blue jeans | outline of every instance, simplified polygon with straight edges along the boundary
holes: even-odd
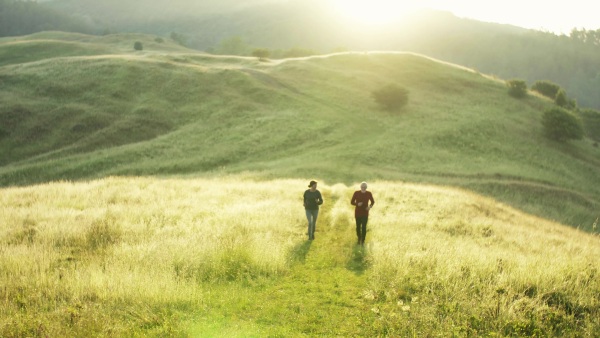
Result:
[[[308,233],[309,239],[314,239],[314,234],[316,226],[316,223],[319,211],[318,209],[312,210],[306,209],[306,215],[308,222]]]

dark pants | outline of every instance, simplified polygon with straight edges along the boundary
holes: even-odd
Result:
[[[359,243],[364,243],[366,236],[366,229],[368,220],[368,216],[357,216],[359,217],[355,217],[356,221],[356,231]]]

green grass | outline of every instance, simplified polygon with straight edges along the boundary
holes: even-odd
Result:
[[[50,32],[25,37],[0,39],[0,187],[0,336],[223,336],[234,337],[295,336],[592,336],[599,330],[598,221],[600,202],[600,152],[591,139],[564,144],[553,143],[542,136],[541,115],[553,102],[532,95],[520,100],[509,97],[503,81],[411,53],[351,53],[264,62],[251,58],[206,55],[151,36],[128,34],[99,37]],[[369,222],[368,245],[363,249],[355,246],[352,212],[348,202],[355,183],[368,180],[378,202]],[[309,179],[318,179],[326,200],[317,225],[316,242],[306,242],[300,195]],[[371,98],[371,90],[393,82],[409,90],[409,104],[397,113],[382,112]],[[144,43],[144,51],[133,51],[135,40]]]
[[[41,336],[213,337],[318,336],[593,336],[600,327],[600,285],[598,280],[600,245],[596,236],[520,212],[493,200],[461,190],[384,181],[370,182],[377,202],[369,220],[369,230],[365,247],[356,246],[350,197],[354,189],[341,184],[319,186],[326,200],[319,216],[315,241],[306,241],[306,228],[300,197],[306,180],[255,181],[246,176],[206,179],[113,178],[77,183],[62,182],[0,190],[0,211],[4,224],[0,231],[0,335],[4,337]]]
[[[239,57],[218,57],[185,50],[170,43],[155,43],[151,36],[125,35],[94,37],[56,33],[43,33],[2,42],[0,49],[9,54],[16,44],[47,51],[32,54],[36,62],[21,61],[0,67],[0,79],[6,89],[2,93],[0,148],[3,152],[0,185],[21,185],[60,179],[78,180],[111,175],[155,175],[253,172],[260,177],[292,177],[316,175],[331,181],[351,182],[369,178],[392,179],[461,186],[492,196],[521,209],[589,230],[597,215],[600,191],[598,183],[599,149],[589,140],[562,145],[543,139],[540,120],[542,112],[553,103],[534,96],[519,100],[508,97],[504,82],[411,53],[356,53],[268,62]],[[410,90],[408,107],[396,114],[380,111],[371,98],[371,90],[392,81]],[[66,58],[71,51],[41,47],[69,44],[80,54]],[[142,40],[147,47],[141,53],[132,50],[133,40]],[[556,204],[566,206],[557,211]]]

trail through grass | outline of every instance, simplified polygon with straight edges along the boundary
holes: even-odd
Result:
[[[178,337],[449,336],[593,336],[600,326],[599,237],[520,212],[491,199],[456,189],[385,181],[372,181],[370,186],[377,202],[370,216],[366,247],[357,247],[350,196],[354,189],[342,184],[319,186],[325,200],[319,216],[315,241],[308,241],[300,196],[307,180],[256,181],[243,176],[208,179],[111,178],[83,183],[60,182],[30,187],[0,189],[0,337],[48,336],[53,337]]]
[[[333,187],[330,193],[325,192],[326,203],[321,207],[314,241],[307,240],[296,246],[289,257],[291,266],[288,272],[280,278],[241,288],[226,286],[217,286],[206,306],[211,309],[193,331],[193,335],[208,336],[265,336],[296,336],[335,335],[352,336],[360,333],[370,314],[369,310],[363,296],[367,286],[368,252],[368,239],[365,247],[357,246],[354,226],[348,206],[352,190],[341,185]],[[223,288],[228,289],[230,297],[223,298]]]

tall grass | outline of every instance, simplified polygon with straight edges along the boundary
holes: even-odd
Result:
[[[371,250],[373,277],[365,297],[371,300],[379,318],[380,331],[395,336],[429,336],[441,332],[452,333],[461,336],[475,336],[494,331],[504,336],[595,336],[600,328],[600,279],[598,275],[600,268],[600,238],[537,217],[525,215],[492,200],[460,191],[428,187],[379,182],[386,187],[378,196],[388,204],[370,222],[378,225],[372,227],[373,246]]]
[[[55,182],[36,186],[0,189],[0,337],[45,336],[234,336],[309,336],[313,335],[412,336],[594,336],[600,327],[599,237],[517,211],[497,201],[456,189],[382,181],[370,182],[376,201],[369,220],[366,247],[356,247],[350,197],[354,189],[341,184],[319,186],[326,199],[317,223],[317,240],[308,242],[300,196],[307,182],[298,180],[254,181],[246,176],[207,179],[111,178],[81,183]]]
[[[115,333],[123,336],[130,330],[147,330],[144,318],[136,318],[139,307],[201,307],[207,284],[278,276],[287,270],[289,250],[303,238],[302,213],[293,212],[301,206],[298,188],[305,184],[297,181],[274,181],[267,184],[234,180],[162,180],[134,178],[110,178],[83,184],[55,183],[34,187],[2,190],[0,194],[2,227],[0,231],[0,286],[0,337],[15,337],[32,334],[36,335],[67,336],[74,332],[82,335]],[[91,325],[89,316],[96,316],[98,311],[108,311],[100,320],[109,322]],[[168,318],[157,318],[154,327],[169,329]]]

